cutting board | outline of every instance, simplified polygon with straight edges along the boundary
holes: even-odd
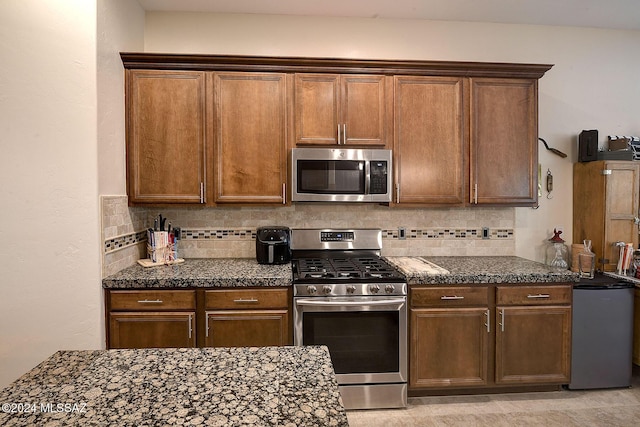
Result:
[[[176,260],[164,262],[165,261],[157,262],[153,262],[152,260],[148,259],[141,259],[137,261],[141,266],[146,267],[150,267],[166,265],[170,265],[183,263],[185,260],[181,258],[177,258]]]

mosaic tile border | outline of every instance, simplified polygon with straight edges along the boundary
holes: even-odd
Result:
[[[434,228],[430,229],[406,229],[406,239],[482,239],[482,228],[474,229],[450,228]],[[494,229],[489,229],[489,239],[514,239],[514,229],[502,229],[496,228]],[[398,229],[386,230],[382,230],[382,235],[383,239],[399,239]]]
[[[432,228],[428,229],[407,229],[405,238],[414,240],[423,239],[431,240],[439,239],[473,240],[482,239],[482,228],[475,229],[471,228]],[[256,240],[256,229],[223,229],[219,230],[213,229],[186,229],[182,228],[182,240]],[[110,253],[134,245],[142,243],[147,241],[146,229],[118,237],[105,240],[104,245],[104,253]],[[514,229],[505,229],[495,228],[489,230],[490,239],[510,240],[514,238]],[[399,239],[398,229],[386,229],[382,231],[382,239]]]
[[[219,240],[225,239],[230,240],[250,240],[256,238],[256,229],[226,229],[222,230],[206,229],[187,229],[181,228],[181,238],[184,240],[198,240],[202,239]]]
[[[105,240],[104,245],[104,253],[109,253],[131,246],[147,241],[147,235],[146,230],[144,230]]]

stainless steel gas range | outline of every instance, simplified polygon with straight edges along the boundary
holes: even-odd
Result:
[[[407,403],[407,287],[404,277],[381,257],[382,238],[380,229],[292,229],[290,241],[294,276],[294,345],[328,345],[345,408],[351,409],[389,408],[405,407]]]

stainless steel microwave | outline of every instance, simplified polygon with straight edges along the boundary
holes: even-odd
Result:
[[[323,148],[293,148],[291,152],[292,201],[356,202],[390,202],[392,191],[392,155],[391,150],[378,149],[345,149]]]

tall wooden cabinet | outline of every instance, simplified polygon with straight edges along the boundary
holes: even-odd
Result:
[[[211,74],[214,99],[212,110],[215,117],[211,120],[214,145],[214,168],[214,200],[215,204],[226,203],[257,203],[286,204],[287,160],[286,130],[287,118],[287,99],[286,74],[278,73],[239,73],[217,73]]]
[[[470,169],[469,203],[481,205],[496,205],[533,206],[537,204],[538,146],[537,119],[537,79],[477,78],[470,78],[470,151],[469,155]]]
[[[466,144],[464,120],[464,79],[455,77],[396,76],[394,80],[394,113],[395,117],[394,136],[395,193],[393,198],[396,203],[411,204],[463,205],[465,200],[466,162]]]
[[[596,267],[609,271],[616,271],[620,251],[615,242],[633,243],[634,248],[638,248],[638,226],[636,222],[639,215],[640,166],[632,161],[596,161],[574,164],[573,187],[573,243],[582,243],[584,239],[592,240],[592,249],[596,256]]]
[[[135,70],[127,70],[126,76],[127,122],[127,174],[129,198],[131,203],[204,203],[205,167],[205,73],[193,71]]]

